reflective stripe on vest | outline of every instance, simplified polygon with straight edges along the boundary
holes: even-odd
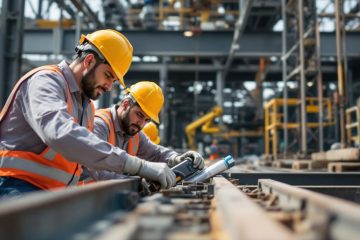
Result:
[[[36,162],[31,161],[27,161],[21,158],[11,157],[3,157],[3,162],[1,167],[4,168],[13,168],[21,170],[32,173],[33,174],[40,175],[48,178],[53,179],[65,185],[67,185],[69,181],[72,177],[72,174],[70,174],[64,171],[48,166],[40,164]],[[79,176],[75,176],[74,179],[78,179],[75,181],[71,181],[73,182],[69,185],[75,185],[79,179]]]
[[[63,187],[69,185],[76,185],[82,171],[78,164],[67,160],[58,153],[49,147],[46,147],[42,153],[38,154],[22,151],[12,151],[4,150],[0,151],[0,176],[9,176],[25,180],[42,189],[50,189],[58,187]],[[54,71],[60,73],[64,77],[60,69],[55,64],[34,69],[25,75],[17,82],[0,114],[0,122],[4,119],[10,108],[15,98],[16,93],[23,82],[29,79],[33,75],[39,71],[43,70]],[[78,114],[76,111],[75,105],[72,101],[68,84],[65,78],[64,78],[67,88],[67,111],[74,117],[74,121],[77,122]],[[90,102],[90,106],[86,108],[87,113],[86,126],[89,130],[93,130],[93,119],[95,111],[93,102]]]
[[[108,141],[111,144],[115,146],[115,129],[113,119],[112,117],[110,108],[106,108],[108,109],[102,109],[96,110],[95,115],[96,116],[101,118],[107,125],[109,130],[109,134]],[[136,135],[130,138],[128,142],[128,146],[127,153],[135,157],[138,151],[139,141],[139,137],[137,133]]]

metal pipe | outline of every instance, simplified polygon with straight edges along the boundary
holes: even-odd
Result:
[[[78,41],[79,41],[81,35],[82,23],[82,13],[78,13],[76,14],[76,18],[75,35],[75,46],[78,45]]]
[[[197,174],[196,175],[191,177],[188,179],[186,179],[186,181],[193,182],[202,182],[228,169],[229,169],[235,165],[235,162],[232,156],[230,154],[223,159],[215,163],[201,171]]]
[[[163,127],[164,126],[168,126],[169,124],[169,105],[168,101],[165,101],[163,108],[163,111],[160,112],[162,127],[161,125],[160,132],[160,138],[162,142],[162,144],[167,143],[167,128]],[[166,100],[167,98],[168,94],[167,90],[168,80],[168,69],[167,64],[169,60],[168,57],[163,57],[162,60],[162,66],[159,72],[160,78],[160,85],[163,90],[163,93]]]
[[[298,22],[299,32],[299,39],[300,61],[300,89],[301,109],[300,113],[301,117],[300,125],[301,131],[301,153],[305,155],[307,154],[307,142],[306,121],[307,123],[306,116],[306,86],[305,71],[304,66],[305,68],[304,55],[304,29],[303,22],[304,24],[303,13],[303,0],[299,0],[298,3],[298,12],[299,18]]]
[[[288,97],[287,84],[287,58],[285,58],[287,50],[287,29],[286,4],[286,0],[282,0],[282,18],[283,22],[282,41],[282,56],[283,54],[282,63],[282,75],[284,83],[283,95],[283,99],[284,103],[283,102],[284,122],[284,128],[283,126],[284,132],[284,158],[288,157],[287,156],[288,140],[288,131],[287,127],[288,119],[288,110],[287,101]]]
[[[340,0],[336,0],[335,2],[336,6],[335,6],[336,28],[336,52],[337,58],[338,80],[339,101],[340,119],[340,137],[341,147],[344,148],[346,143],[345,142],[345,119],[344,98],[344,78],[342,58],[342,44],[341,27],[340,20],[341,22],[340,16],[342,9],[342,1]]]

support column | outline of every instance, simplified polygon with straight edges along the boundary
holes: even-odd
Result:
[[[159,84],[163,92],[164,98],[165,100],[163,108],[160,114],[160,121],[161,123],[159,129],[159,133],[162,145],[166,144],[168,139],[167,136],[167,130],[168,129],[164,128],[169,126],[169,105],[167,95],[167,91],[168,71],[167,61],[168,63],[168,57],[163,57],[160,72],[160,82]]]
[[[12,88],[18,79],[21,75],[22,50],[23,42],[23,32],[24,8],[25,0],[3,0],[2,3],[0,29],[0,97],[0,109],[3,106]]]

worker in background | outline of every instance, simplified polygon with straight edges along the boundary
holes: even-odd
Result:
[[[158,129],[155,123],[154,122],[150,122],[146,124],[142,130],[142,131],[153,143],[158,145],[160,142],[160,137],[158,135]]]
[[[19,80],[11,93],[0,114],[0,196],[17,196],[23,193],[41,190],[47,190],[65,187],[77,184],[81,173],[82,165],[96,169],[105,169],[117,172],[127,172],[158,181],[175,178],[171,170],[159,163],[147,164],[143,160],[126,154],[120,149],[99,138],[91,132],[93,128],[94,108],[91,100],[95,100],[106,91],[110,91],[114,82],[118,81],[124,86],[124,76],[130,67],[133,49],[129,41],[120,33],[114,30],[100,30],[81,37],[76,50],[75,60],[70,63],[63,61],[57,65],[45,66],[32,70]]]
[[[94,132],[101,139],[106,140],[110,143],[123,149],[125,155],[127,155],[131,158],[137,157],[146,160],[142,166],[138,167],[136,161],[128,163],[134,165],[134,168],[139,168],[143,169],[156,164],[163,164],[163,168],[168,166],[171,167],[179,163],[187,158],[191,159],[195,168],[202,169],[204,166],[204,160],[200,154],[194,151],[189,151],[183,154],[180,154],[168,148],[155,144],[141,131],[146,124],[151,124],[151,120],[159,124],[159,119],[158,115],[164,103],[164,97],[161,89],[155,82],[143,81],[133,85],[127,90],[127,94],[122,100],[119,105],[114,105],[112,108],[97,110],[95,119]],[[116,178],[124,176],[106,171],[97,171],[88,169],[90,176],[96,180],[104,180]],[[163,179],[158,181],[164,189],[175,185],[175,178],[169,177],[169,179]],[[153,174],[158,174],[155,170]],[[157,129],[154,123],[156,131]]]
[[[210,147],[210,152],[209,159],[212,160],[217,160],[219,157],[219,150],[218,141],[217,139],[213,139],[211,144]]]

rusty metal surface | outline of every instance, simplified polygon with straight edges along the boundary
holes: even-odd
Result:
[[[226,172],[221,174],[226,178],[234,178],[239,180],[241,185],[257,185],[259,179],[271,179],[293,185],[331,185],[335,186],[348,185],[360,185],[360,173],[338,173],[316,172],[288,173],[280,172],[256,172],[252,173],[240,172]]]
[[[185,183],[169,190],[163,190],[159,193],[143,198],[141,202],[132,212],[96,237],[91,239],[105,240],[132,239],[140,240],[165,239],[177,240],[191,239],[208,240],[213,239],[211,236],[212,231],[210,221],[213,208],[211,199],[213,198],[213,185],[201,183]]]
[[[312,191],[328,195],[346,200],[354,202],[360,204],[360,186],[297,186],[311,191]]]
[[[139,178],[99,182],[83,187],[78,187],[56,192],[35,194],[17,200],[0,202],[0,239],[38,239],[109,240],[130,239],[143,240],[158,239],[179,240],[194,239],[198,240],[257,239],[357,239],[360,234],[360,206],[355,204],[275,181],[260,179],[258,185],[243,185],[242,179],[228,179],[218,176],[205,183],[195,183],[185,182],[173,188],[144,197]],[[358,186],[308,186],[302,186],[317,191],[345,191],[348,196],[357,196]]]
[[[230,239],[285,239],[292,239],[292,235],[290,231],[280,224],[272,220],[261,208],[229,181],[222,177],[214,177],[215,187],[215,199],[217,204],[218,210],[224,224],[224,228],[227,229]]]
[[[109,213],[121,210],[124,211],[136,205],[139,198],[137,193],[139,186],[139,178],[133,178],[134,179],[115,180],[100,182],[82,187],[76,187],[58,191],[34,193],[19,199],[9,200],[5,200],[0,203],[0,239],[34,240],[49,239],[67,239],[81,229]]]
[[[256,198],[265,209],[272,213],[273,217],[281,221],[293,231],[298,236],[308,239],[358,239],[360,235],[360,209],[359,205],[346,201],[332,197],[310,191],[272,180],[268,179],[263,179],[259,181],[257,196]],[[258,197],[262,196],[262,202]]]

